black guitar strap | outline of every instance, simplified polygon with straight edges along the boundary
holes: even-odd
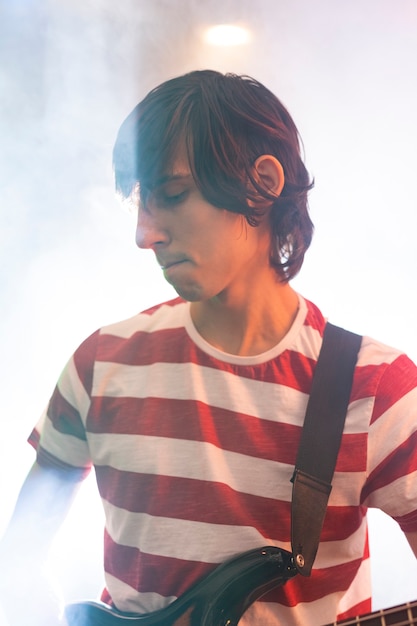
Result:
[[[293,477],[291,542],[295,564],[300,574],[309,577],[317,551],[331,488],[331,484],[338,454],[353,380],[353,374],[362,337],[331,324],[327,323],[324,334],[322,346],[314,375]]]

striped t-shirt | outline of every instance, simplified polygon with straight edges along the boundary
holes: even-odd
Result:
[[[191,320],[189,303],[178,298],[94,333],[79,347],[63,371],[43,420],[38,448],[38,463],[85,475],[94,466],[106,520],[104,547],[106,588],[102,598],[125,612],[149,613],[167,605],[229,557],[268,544],[290,550],[290,527],[291,479],[306,406],[326,320],[314,305],[300,297],[300,309],[291,329],[278,345],[261,355],[237,356],[218,351],[198,334]],[[298,576],[264,596],[246,612],[240,623],[249,626],[317,626],[370,610],[370,576],[366,518],[367,507],[378,507],[396,519],[405,531],[417,531],[417,368],[404,354],[364,337],[356,368],[351,398],[320,545],[312,574],[309,578]]]

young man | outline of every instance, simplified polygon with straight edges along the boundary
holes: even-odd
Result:
[[[37,461],[23,489],[11,528],[25,527],[29,508],[32,520],[47,519],[49,526],[37,526],[41,553],[67,510],[77,484],[94,467],[106,517],[104,548],[106,584],[103,600],[124,612],[145,614],[167,606],[230,557],[267,544],[290,550],[291,479],[311,384],[326,322],[318,308],[293,291],[289,281],[299,271],[314,230],[308,214],[307,195],[312,185],[301,158],[297,130],[286,109],[272,93],[253,79],[200,70],[169,81],[150,92],[123,123],[115,145],[114,160],[117,190],[138,207],[137,245],[153,250],[165,277],[180,297],[96,332],[83,343],[67,364],[40,425],[31,436],[37,448]],[[417,555],[417,369],[404,354],[365,337],[360,350],[333,486],[314,569],[310,578],[297,576],[256,601],[243,616],[241,626],[320,625],[371,610],[366,515],[368,506],[381,508],[398,521]],[[18,530],[10,530],[8,542],[17,544]],[[52,480],[41,493],[45,478]]]

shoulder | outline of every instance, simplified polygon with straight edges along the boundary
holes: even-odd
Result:
[[[401,397],[409,391],[417,388],[417,366],[403,351],[382,342],[370,336],[363,336],[356,366],[354,385],[354,397],[369,397],[377,395],[388,395]],[[303,349],[309,355],[313,358],[317,358],[322,344],[322,339],[327,320],[317,306],[308,300],[303,300],[306,311],[303,327],[298,339],[306,344]]]
[[[178,297],[145,310],[127,319],[104,326],[88,337],[78,348],[73,356],[73,361],[81,379],[86,380],[91,377],[96,362],[141,364],[147,353],[154,352],[156,346],[166,346],[182,340],[186,332],[184,326],[188,310],[189,304]]]
[[[391,346],[387,345],[368,336],[364,336],[358,358],[358,368],[369,382],[372,381],[379,393],[386,393],[388,390],[394,394],[401,395],[412,389],[417,388],[417,366],[404,352]]]
[[[112,342],[128,342],[142,333],[151,333],[155,331],[167,329],[174,329],[183,326],[187,311],[188,303],[179,298],[176,298],[169,301],[164,302],[142,311],[126,319],[99,328],[85,339],[76,350],[75,355],[81,355],[93,361],[97,355],[97,352],[103,344],[108,344]]]
[[[128,339],[138,332],[150,332],[164,329],[175,328],[183,325],[186,311],[188,308],[188,303],[178,297],[174,299],[158,304],[139,313],[125,320],[104,326],[98,331],[100,336],[111,335]]]
[[[396,375],[401,375],[401,373],[411,374],[414,378],[417,371],[417,367],[413,362],[403,351],[382,342],[372,337],[366,335],[362,337],[361,347],[358,356],[357,368],[364,368],[368,367],[372,370],[378,370],[378,374],[381,375],[387,370]],[[305,314],[304,323],[302,329],[302,338],[308,337],[312,340],[317,350],[321,347],[322,339],[327,321],[330,321],[336,324],[332,319],[327,319],[316,305],[307,299],[300,298],[300,301],[305,308]],[[349,329],[354,333],[355,329]]]

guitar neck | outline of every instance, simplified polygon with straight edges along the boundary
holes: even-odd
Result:
[[[378,611],[338,622],[331,626],[355,626],[359,625],[368,626],[410,626],[417,625],[417,601],[413,602],[410,602],[387,609]]]

